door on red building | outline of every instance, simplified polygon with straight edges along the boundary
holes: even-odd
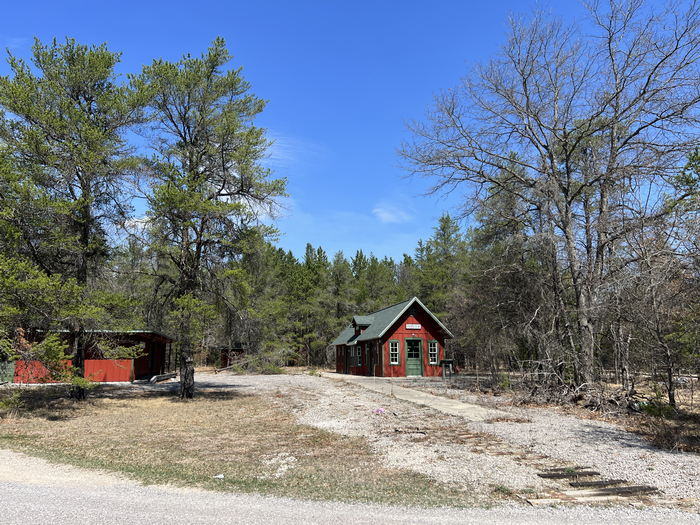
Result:
[[[406,376],[422,376],[421,348],[421,339],[406,339]]]

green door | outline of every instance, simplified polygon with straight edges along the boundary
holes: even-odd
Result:
[[[422,376],[421,348],[421,341],[417,339],[406,339],[406,376]]]

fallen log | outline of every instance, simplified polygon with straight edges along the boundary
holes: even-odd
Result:
[[[252,360],[244,358],[238,358],[240,359],[232,360],[228,366],[214,369],[214,373],[216,374],[223,371],[229,370],[235,368],[240,368]]]
[[[168,373],[166,374],[156,375],[152,377],[149,381],[149,383],[153,384],[173,378],[177,376],[177,373]]]
[[[626,480],[600,480],[598,481],[576,481],[570,482],[570,486],[577,488],[600,488],[611,487],[616,485],[620,485],[626,483]]]
[[[575,498],[579,501],[590,498],[625,498],[635,496],[657,493],[659,489],[649,486],[625,486],[621,487],[613,487],[596,489],[568,490],[561,493],[564,497]]]
[[[649,494],[658,492],[658,488],[651,486],[644,486],[640,485],[638,486],[631,486],[613,487],[603,488],[596,490],[598,495],[612,495],[627,496]]]

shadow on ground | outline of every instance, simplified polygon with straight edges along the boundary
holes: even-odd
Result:
[[[90,391],[86,400],[80,401],[71,398],[69,394],[70,386],[53,384],[3,387],[0,391],[0,418],[3,417],[3,401],[9,406],[5,410],[5,415],[40,417],[50,421],[57,421],[69,419],[77,415],[79,411],[90,405],[95,405],[104,399],[128,399],[170,398],[174,402],[183,402],[178,396],[179,382],[175,381],[156,384],[151,384],[146,381],[136,381],[132,383],[114,384],[100,384]],[[246,397],[252,395],[241,391],[247,386],[238,384],[233,381],[213,381],[205,379],[195,383],[195,400],[204,400],[223,401]]]

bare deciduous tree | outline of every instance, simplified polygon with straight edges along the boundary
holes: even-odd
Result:
[[[639,0],[612,0],[604,4],[595,2],[588,6],[589,17],[584,27],[568,26],[539,12],[528,21],[512,19],[508,41],[498,56],[473,71],[458,87],[439,96],[426,122],[412,125],[414,140],[401,149],[413,173],[434,177],[433,191],[466,190],[465,213],[471,213],[495,194],[506,193],[516,197],[526,211],[519,219],[550,246],[552,281],[560,287],[559,318],[573,349],[569,364],[578,385],[596,381],[596,350],[612,298],[609,287],[638,255],[625,247],[628,239],[664,220],[676,205],[692,195],[677,183],[677,175],[700,142],[699,122],[700,88],[700,10],[695,2],[682,6],[676,3],[662,9]]]

